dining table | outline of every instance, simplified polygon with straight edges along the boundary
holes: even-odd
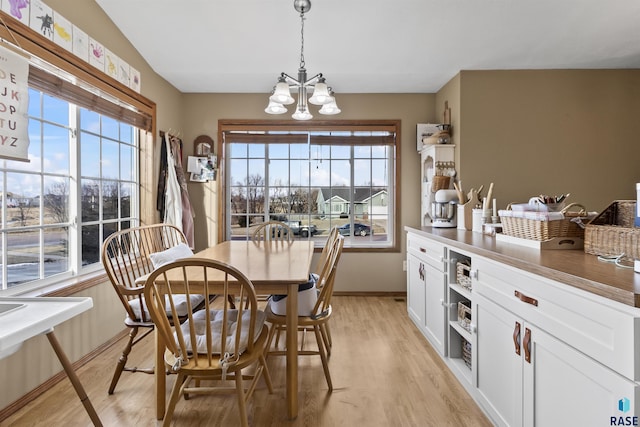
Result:
[[[287,417],[294,420],[298,414],[298,332],[298,284],[308,282],[314,248],[314,242],[308,239],[289,242],[272,240],[258,241],[231,240],[222,242],[195,253],[194,257],[217,260],[233,266],[245,275],[252,283],[257,294],[284,294],[288,295],[286,306],[286,385]],[[166,401],[166,378],[164,366],[164,345],[156,332],[156,353],[155,368],[157,420],[164,417]]]

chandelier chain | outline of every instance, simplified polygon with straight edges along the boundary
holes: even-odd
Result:
[[[305,68],[304,49],[304,22],[305,18],[304,16],[304,12],[303,10],[300,14],[301,22],[301,41],[300,62],[300,68]]]

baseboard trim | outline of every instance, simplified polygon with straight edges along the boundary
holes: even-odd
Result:
[[[364,296],[387,297],[392,297],[396,298],[401,297],[406,298],[407,292],[366,292],[344,291],[339,292],[334,290],[333,296]]]
[[[66,371],[62,370],[47,380],[0,411],[0,423],[6,419],[61,381],[67,378]],[[74,371],[81,367],[92,360],[111,346],[124,337],[128,335],[129,329],[127,328],[112,338],[78,360],[72,364]]]

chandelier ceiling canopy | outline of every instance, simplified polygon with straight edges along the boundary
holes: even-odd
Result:
[[[298,91],[298,99],[296,109],[291,117],[297,120],[308,120],[313,117],[308,108],[308,104],[320,105],[319,114],[332,115],[342,112],[337,105],[331,88],[327,86],[325,79],[321,72],[307,80],[307,71],[305,67],[304,50],[304,27],[305,13],[309,12],[311,5],[310,0],[294,0],[294,9],[300,13],[301,27],[301,39],[300,62],[297,79],[283,72],[280,76],[269,99],[269,104],[264,111],[270,114],[282,114],[288,111],[285,105],[293,104],[295,100],[291,95],[292,90]],[[313,89],[312,95],[307,101],[307,97],[309,89]]]

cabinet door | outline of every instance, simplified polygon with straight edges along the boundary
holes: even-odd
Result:
[[[445,346],[446,326],[445,294],[446,282],[444,273],[430,264],[426,262],[424,266],[425,276],[425,334],[432,344],[440,354],[444,355]]]
[[[497,425],[512,426],[522,426],[523,408],[523,383],[522,376],[523,352],[522,341],[525,326],[522,320],[508,311],[482,297],[475,295],[474,299],[476,330],[476,370],[477,388],[480,397],[479,401],[485,408],[492,419]]]
[[[425,321],[425,263],[412,254],[407,253],[407,307],[409,316],[424,335]]]
[[[527,325],[531,339],[531,362],[524,361],[524,426],[529,427],[537,426],[542,427],[555,425],[564,426],[586,426],[633,425],[633,419],[637,405],[638,385],[597,362],[570,346],[537,328]],[[617,423],[610,424],[614,416],[617,422],[621,416],[626,423],[627,416],[632,424]],[[629,406],[622,405],[623,410],[618,409],[620,400],[628,402]]]

